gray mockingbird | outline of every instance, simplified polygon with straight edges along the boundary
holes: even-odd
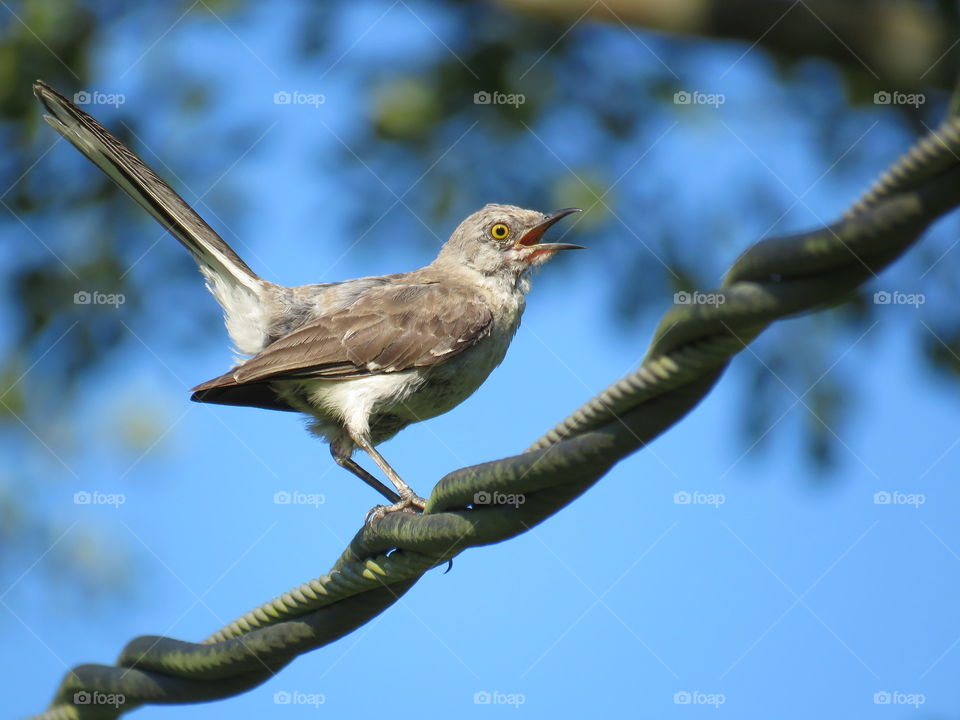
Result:
[[[382,517],[386,512],[423,510],[424,504],[375,448],[408,425],[447,412],[471,395],[502,360],[521,320],[531,268],[546,262],[558,251],[581,247],[573,244],[540,242],[546,229],[576,209],[563,209],[548,215],[508,205],[489,204],[469,216],[457,227],[431,264],[412,272],[360,278],[343,282],[284,287],[261,279],[168,184],[94,119],[46,84],[37,80],[33,91],[48,113],[43,118],[153,216],[193,254],[211,292],[224,310],[226,328],[238,353],[249,356],[226,373],[193,388],[193,401],[302,412],[311,418],[311,431],[327,440],[334,459],[394,503],[376,508],[370,517]],[[396,488],[394,492],[351,458],[356,447],[370,456]]]

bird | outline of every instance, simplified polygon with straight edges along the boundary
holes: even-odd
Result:
[[[46,113],[43,119],[113,180],[190,251],[210,291],[223,310],[226,329],[234,347],[236,363],[230,370],[193,388],[191,399],[197,402],[299,412],[308,417],[308,430],[327,442],[334,461],[383,495],[391,504],[377,506],[366,515],[369,522],[394,512],[422,512],[426,504],[376,449],[408,425],[446,413],[472,395],[502,361],[519,326],[533,270],[564,250],[582,249],[581,245],[543,241],[544,232],[579,208],[566,208],[547,214],[506,204],[487,204],[461,221],[430,264],[413,271],[286,288],[262,278],[162,179],[95,119],[40,79],[32,87]],[[358,448],[371,458],[392,484],[392,489],[352,458]]]

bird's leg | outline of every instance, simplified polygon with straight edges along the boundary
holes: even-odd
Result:
[[[345,468],[362,480],[372,488],[381,494],[388,500],[393,503],[399,502],[401,498],[398,494],[389,488],[382,482],[367,471],[348,455],[343,454],[342,449],[338,447],[336,443],[331,443],[330,448],[331,454],[338,465]]]
[[[368,521],[378,519],[391,512],[404,511],[422,511],[425,507],[426,503],[425,499],[415,494],[411,487],[404,482],[397,473],[367,439],[358,435],[351,434],[351,438],[356,445],[370,456],[383,471],[396,488],[399,495],[399,500],[388,506],[377,506],[367,516]]]

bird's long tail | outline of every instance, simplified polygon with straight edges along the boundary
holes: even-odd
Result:
[[[34,94],[49,114],[43,115],[46,122],[69,141],[177,238],[192,254],[207,280],[207,286],[224,309],[228,331],[238,351],[245,354],[254,354],[261,350],[267,336],[266,295],[271,285],[257,276],[235,252],[175,191],[137,156],[92,117],[44,82],[36,81],[33,87]]]

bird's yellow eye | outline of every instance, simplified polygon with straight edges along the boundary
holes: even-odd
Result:
[[[509,236],[510,232],[510,228],[504,223],[496,223],[490,229],[490,235],[497,240],[503,240]]]

